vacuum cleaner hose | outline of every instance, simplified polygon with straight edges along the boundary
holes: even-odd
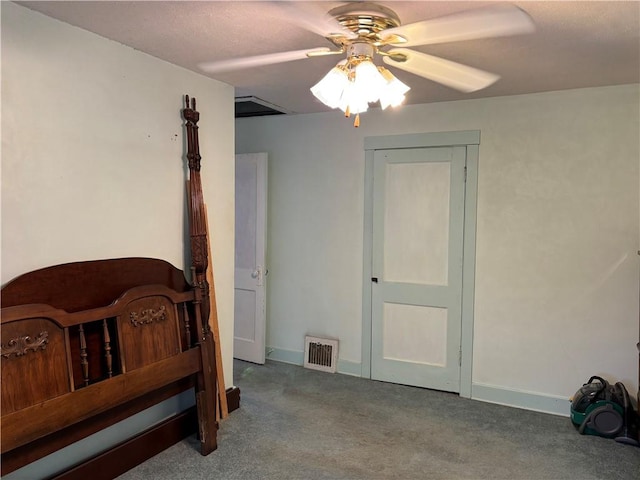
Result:
[[[629,395],[625,387],[621,382],[616,382],[615,387],[620,393],[620,397],[623,401],[624,417],[623,428],[618,436],[615,437],[615,441],[621,443],[640,447],[640,440],[638,433],[637,417],[630,400]]]

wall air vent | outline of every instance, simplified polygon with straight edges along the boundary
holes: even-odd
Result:
[[[328,339],[310,336],[305,336],[305,346],[304,367],[307,368],[326,372],[335,373],[337,368],[338,348],[338,340]]]
[[[265,101],[253,96],[246,96],[244,97],[239,97],[235,98],[235,118],[240,118],[273,115],[278,115],[292,113],[278,106]]]

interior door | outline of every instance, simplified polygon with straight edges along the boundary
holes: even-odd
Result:
[[[374,154],[373,188],[372,288],[371,378],[379,380],[455,392],[460,390],[460,361],[463,241],[466,147],[438,147],[376,150]]]
[[[234,358],[261,364],[265,364],[266,290],[266,279],[267,271],[265,263],[266,245],[267,166],[267,153],[236,155],[235,162],[235,304],[234,313]]]

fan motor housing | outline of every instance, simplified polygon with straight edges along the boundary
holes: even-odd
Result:
[[[379,35],[382,31],[400,26],[400,19],[394,11],[386,7],[368,2],[364,2],[344,5],[333,9],[328,14],[332,16],[344,27],[358,35],[357,41],[361,41],[365,40],[372,45],[377,46],[381,46],[390,43],[398,44],[407,41],[399,35],[387,35],[384,39]],[[347,46],[355,41],[342,36],[336,36],[328,38],[339,46]]]

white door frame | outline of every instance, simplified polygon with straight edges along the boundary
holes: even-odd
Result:
[[[478,160],[480,137],[480,130],[468,131],[429,133],[368,137],[364,138],[365,156],[365,191],[364,214],[362,333],[362,377],[371,378],[372,310],[372,287],[371,283],[372,271],[373,206],[373,174],[374,154],[376,150],[408,148],[416,148],[446,146],[464,146],[467,150],[467,162],[465,192],[463,250],[461,343],[460,397],[471,398],[473,348],[473,331],[474,307],[476,223]]]

